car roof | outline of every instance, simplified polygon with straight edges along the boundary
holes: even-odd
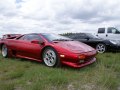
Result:
[[[31,34],[36,35],[46,34],[50,34],[48,33],[27,33],[29,34],[24,34],[22,35],[27,35]]]

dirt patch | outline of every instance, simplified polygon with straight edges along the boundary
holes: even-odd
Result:
[[[84,90],[93,90],[97,87],[95,85],[91,84],[85,84],[87,85],[83,85],[82,88]]]
[[[69,90],[75,90],[74,86],[71,84],[69,84],[67,88]]]

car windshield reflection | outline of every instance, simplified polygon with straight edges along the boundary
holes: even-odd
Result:
[[[49,41],[72,41],[72,39],[59,35],[55,34],[41,34]]]

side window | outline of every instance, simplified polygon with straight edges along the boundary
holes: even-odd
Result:
[[[108,28],[107,32],[110,33],[111,33],[115,34],[119,32],[116,28]]]
[[[74,34],[74,35],[70,37],[73,39],[85,39],[86,38],[85,34]]]
[[[79,39],[86,39],[87,36],[84,34],[79,34]]]
[[[41,41],[43,39],[38,35],[28,35],[27,40],[32,41],[33,40],[37,40]]]
[[[99,28],[98,31],[99,34],[105,33],[105,28]]]
[[[21,40],[25,40],[23,39],[27,36],[25,35],[23,36],[22,36],[16,39]]]
[[[25,35],[19,38],[18,40],[23,40],[28,41],[37,40],[41,41],[43,39],[41,37],[37,35],[34,35],[30,34],[32,35]]]
[[[73,34],[73,36],[72,34],[70,38],[74,39],[78,39],[80,37],[76,34]]]

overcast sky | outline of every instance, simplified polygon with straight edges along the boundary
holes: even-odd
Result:
[[[56,33],[75,32],[83,32],[81,31],[89,32],[87,31],[91,32],[95,31],[98,27],[111,26],[120,27],[120,0],[0,0],[0,35],[10,33],[28,33],[37,32],[35,33],[43,32]]]

